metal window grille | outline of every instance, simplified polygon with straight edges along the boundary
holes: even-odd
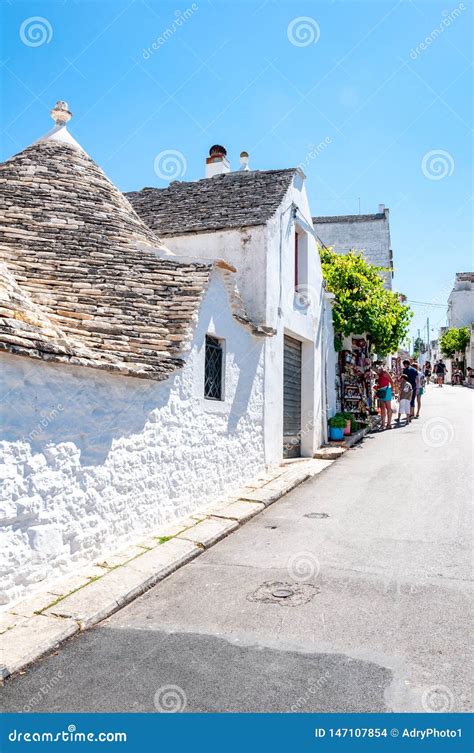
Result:
[[[222,400],[222,395],[223,381],[222,377],[223,365],[223,348],[221,343],[218,339],[211,336],[206,336],[205,357],[205,368],[204,391],[204,395],[206,399]]]

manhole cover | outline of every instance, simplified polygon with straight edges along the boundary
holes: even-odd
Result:
[[[293,591],[289,589],[279,588],[272,592],[272,595],[278,598],[286,598],[293,595]]]
[[[282,606],[299,606],[309,601],[319,592],[319,588],[311,584],[305,583],[271,582],[265,582],[258,587],[255,591],[247,596],[248,601],[279,604]]]
[[[324,519],[329,517],[329,514],[322,512],[314,512],[304,515],[304,517],[312,519]]]

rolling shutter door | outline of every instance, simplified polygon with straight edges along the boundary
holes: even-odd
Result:
[[[301,452],[301,379],[302,343],[285,335],[284,340],[283,396],[283,456],[287,458],[300,456]]]

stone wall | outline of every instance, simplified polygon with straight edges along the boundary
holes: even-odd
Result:
[[[203,303],[185,368],[161,383],[113,375],[93,369],[58,365],[10,355],[1,356],[1,391],[0,480],[2,488],[0,507],[0,556],[1,604],[8,604],[48,585],[52,580],[84,564],[99,559],[164,522],[195,511],[246,483],[264,468],[263,425],[263,338],[254,336],[232,317],[223,280],[214,278]],[[225,339],[225,401],[219,402],[203,399],[204,341],[208,332]]]

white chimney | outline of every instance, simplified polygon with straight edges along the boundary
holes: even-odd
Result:
[[[383,204],[379,204],[378,207],[378,213],[380,214],[384,214],[385,212],[385,205]]]
[[[250,170],[249,165],[249,155],[246,151],[242,151],[240,154],[240,171],[248,171]]]
[[[230,165],[227,159],[227,153],[225,148],[220,145],[213,145],[209,151],[209,156],[206,160],[206,178],[210,178],[216,175],[224,174],[230,172]]]

